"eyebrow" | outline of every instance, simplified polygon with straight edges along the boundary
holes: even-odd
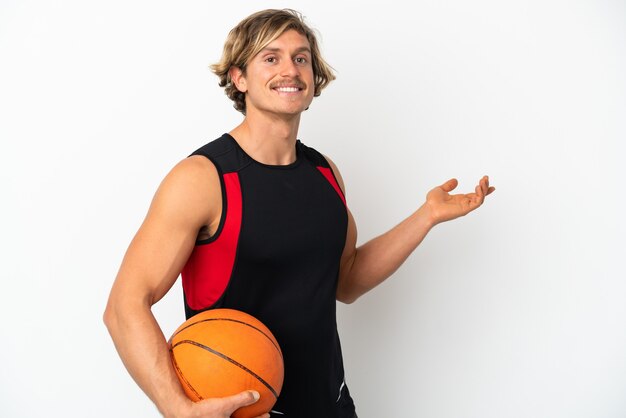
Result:
[[[273,53],[280,52],[281,50],[281,48],[277,48],[265,47],[259,52],[275,52]],[[305,46],[301,46],[303,47],[298,48],[294,51],[295,53],[308,52],[310,55],[311,51],[310,48]]]

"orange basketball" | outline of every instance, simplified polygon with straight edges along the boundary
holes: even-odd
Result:
[[[283,384],[284,372],[282,353],[276,340],[268,328],[253,316],[240,311],[229,309],[215,309],[202,312],[187,320],[174,332],[169,342],[171,358],[178,377],[188,397],[194,401],[210,398],[230,396],[246,390],[256,390],[260,395],[260,399],[254,404],[239,409],[231,416],[235,418],[244,418],[255,417],[270,411],[280,393]]]

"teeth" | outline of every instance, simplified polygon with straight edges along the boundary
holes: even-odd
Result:
[[[295,87],[278,87],[277,90],[281,92],[295,92],[299,91],[299,89]]]

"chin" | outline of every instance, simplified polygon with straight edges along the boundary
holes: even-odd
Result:
[[[308,109],[309,105],[299,105],[297,106],[287,106],[280,109],[277,109],[277,113],[296,115],[301,113]]]

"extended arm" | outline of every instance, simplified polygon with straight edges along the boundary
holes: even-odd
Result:
[[[418,210],[392,229],[356,248],[357,232],[356,225],[352,215],[348,213],[349,218],[346,243],[342,257],[337,292],[337,299],[346,303],[351,303],[392,275],[418,246],[433,227],[439,223],[463,216],[479,207],[487,196],[496,189],[489,186],[489,179],[485,176],[479,182],[474,193],[450,195],[449,192],[455,189],[458,183],[456,179],[452,179],[442,185],[435,188],[428,193],[426,201]],[[343,188],[343,183],[337,169],[332,166]]]
[[[194,404],[185,395],[172,366],[166,339],[151,311],[151,306],[161,299],[173,285],[192,250],[200,227],[215,225],[219,220],[221,205],[219,182],[215,168],[204,157],[192,157],[178,164],[162,183],[154,198],[145,220],[129,246],[112,289],[104,316],[105,322],[124,365],[137,383],[156,405],[165,417],[186,417],[227,418],[240,407],[254,402],[258,394],[247,392],[221,399],[211,399]]]

